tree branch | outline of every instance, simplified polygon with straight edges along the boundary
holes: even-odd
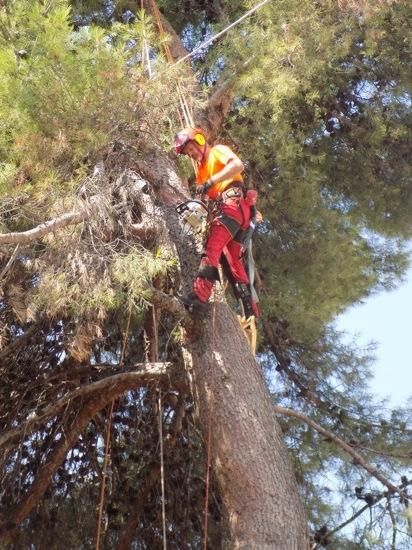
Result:
[[[323,533],[317,532],[319,538],[314,538],[317,542],[312,548],[312,550],[316,550],[321,547],[319,545],[325,546],[329,540],[331,536],[332,536],[345,527],[351,523],[365,512],[372,507],[368,504],[365,505],[353,515],[331,531],[327,531]],[[384,496],[383,494],[374,504],[373,506],[379,502]]]
[[[304,422],[323,435],[330,439],[352,457],[355,463],[360,465],[362,467],[370,474],[386,486],[391,493],[397,493],[404,498],[409,498],[401,489],[394,485],[381,474],[375,467],[370,464],[347,443],[332,432],[324,428],[308,417],[298,412],[280,406],[274,405],[275,412],[287,416],[296,418]]]
[[[150,288],[151,294],[151,301],[153,304],[170,313],[175,317],[181,320],[181,324],[185,329],[190,330],[193,326],[194,322],[192,318],[187,311],[184,306],[176,297],[170,296],[159,290],[152,287]]]
[[[159,10],[156,4],[153,0],[144,0],[144,7],[153,17],[156,21],[160,33],[165,33],[171,38],[167,45],[173,59],[176,60],[188,54],[188,52],[185,48],[181,39],[172,26]]]
[[[113,391],[119,388],[118,395],[124,391],[134,389],[138,387],[146,385],[149,381],[158,380],[170,375],[172,363],[140,363],[133,367],[143,369],[136,372],[128,372],[106,377],[103,379],[78,388],[50,405],[43,410],[39,415],[35,414],[31,417],[17,429],[8,431],[0,436],[0,448],[5,445],[11,443],[22,436],[30,434],[47,419],[56,415],[65,407],[70,404],[73,400],[81,398],[88,398],[97,392],[106,393],[110,390]]]
[[[216,89],[209,99],[206,108],[196,114],[196,119],[208,132],[212,139],[217,135],[224,121],[231,106],[233,97],[233,92],[232,85],[226,81]]]
[[[50,233],[67,226],[80,223],[90,218],[96,207],[97,197],[92,197],[87,205],[83,206],[80,211],[69,212],[51,220],[44,222],[29,230],[22,232],[13,232],[0,234],[0,245],[13,244],[26,244],[34,240],[41,238]]]
[[[6,265],[0,274],[0,283],[4,277],[5,278],[9,270],[17,256],[20,245],[18,243],[15,248]]]
[[[36,324],[32,324],[27,330],[24,334],[14,340],[0,351],[0,359],[4,359],[4,358],[12,353],[14,353],[20,348],[25,345],[30,338],[38,327]]]

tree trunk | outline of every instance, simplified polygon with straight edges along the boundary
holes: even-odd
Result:
[[[210,306],[212,311],[204,323],[204,334],[195,342],[186,342],[188,353],[187,360],[192,363],[193,389],[197,401],[199,418],[206,443],[211,422],[210,438],[212,461],[227,516],[229,536],[224,542],[224,548],[303,550],[309,547],[304,509],[298,493],[296,482],[273,410],[273,404],[261,372],[250,350],[246,339],[235,316],[225,303],[215,303]]]

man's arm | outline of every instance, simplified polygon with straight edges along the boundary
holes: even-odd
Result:
[[[219,183],[223,181],[228,180],[239,174],[243,172],[244,168],[243,162],[237,157],[233,157],[235,158],[230,159],[226,165],[218,172],[210,177],[209,179],[213,185],[214,184]]]

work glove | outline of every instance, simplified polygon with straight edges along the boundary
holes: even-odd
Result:
[[[213,183],[210,178],[205,182],[206,183],[197,186],[195,192],[195,193],[199,195],[203,195],[207,193],[207,192],[213,185]]]

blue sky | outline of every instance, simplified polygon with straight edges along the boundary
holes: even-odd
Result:
[[[381,293],[368,299],[363,304],[350,308],[343,314],[337,318],[335,325],[337,329],[345,331],[352,337],[356,335],[359,345],[363,346],[372,341],[378,344],[376,351],[376,362],[373,367],[374,378],[371,382],[371,390],[380,397],[388,397],[392,405],[397,406],[405,405],[408,397],[412,396],[412,352],[411,348],[412,338],[412,268],[409,269],[406,282],[393,291]]]

